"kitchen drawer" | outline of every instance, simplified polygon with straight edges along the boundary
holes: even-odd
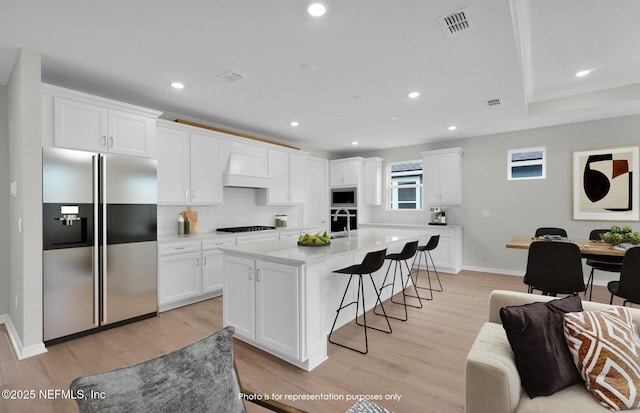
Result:
[[[163,243],[158,245],[158,255],[163,256],[177,254],[193,252],[200,252],[200,242],[196,241],[189,241],[187,242],[183,242]]]
[[[203,240],[202,243],[202,250],[210,250],[219,248],[222,246],[235,245],[237,239],[233,238],[218,238],[220,239],[215,239]]]
[[[255,242],[270,240],[275,240],[279,239],[279,234],[275,231],[270,231],[266,233],[247,235],[242,235],[237,238],[237,245],[244,244]]]

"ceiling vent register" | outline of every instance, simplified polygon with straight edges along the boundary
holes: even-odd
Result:
[[[440,22],[445,33],[449,37],[453,36],[470,29],[470,26],[467,8],[462,9],[440,18]]]
[[[232,70],[230,70],[217,76],[215,79],[221,81],[229,83],[237,81],[242,79],[245,77],[242,74]]]

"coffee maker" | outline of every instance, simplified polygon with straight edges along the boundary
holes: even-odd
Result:
[[[430,220],[429,225],[445,225],[447,224],[446,219],[446,210],[445,208],[437,207],[430,207],[429,211],[430,213]]]

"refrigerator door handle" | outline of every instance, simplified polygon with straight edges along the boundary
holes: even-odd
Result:
[[[99,164],[98,155],[92,155],[93,191],[93,232],[92,262],[94,291],[94,322],[95,326],[99,326],[99,315],[100,294],[99,283],[100,283],[99,276],[100,254],[99,245],[99,231],[97,231],[99,220],[99,206],[98,202],[99,196],[99,186],[97,181],[99,172]]]
[[[108,284],[107,261],[107,230],[106,226],[107,216],[107,210],[106,195],[108,190],[107,183],[105,178],[107,173],[107,163],[104,155],[100,154],[99,156],[100,160],[100,192],[99,203],[101,210],[100,232],[102,236],[100,250],[101,250],[102,296],[102,325],[107,324],[107,300]]]

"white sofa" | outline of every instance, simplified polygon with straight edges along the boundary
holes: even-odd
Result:
[[[516,366],[514,356],[502,325],[499,312],[502,307],[520,305],[534,302],[551,301],[554,297],[507,291],[497,290],[492,292],[490,298],[489,321],[484,324],[469,352],[466,360],[465,375],[465,413],[514,413],[581,412],[611,412],[606,408],[600,405],[583,384],[577,384],[564,389],[550,396],[542,396],[530,399],[521,386],[520,379]],[[582,305],[585,311],[601,310],[612,306],[583,300]],[[640,325],[640,309],[628,308],[636,325]],[[640,410],[635,408],[634,413]]]

